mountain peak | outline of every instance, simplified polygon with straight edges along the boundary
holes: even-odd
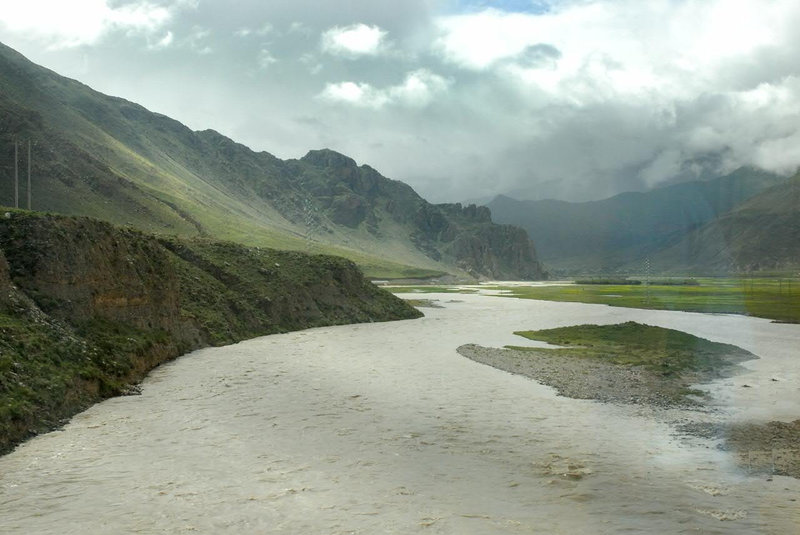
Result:
[[[316,150],[311,150],[300,160],[318,167],[342,168],[347,167],[357,167],[356,161],[345,155],[330,149],[325,148]]]

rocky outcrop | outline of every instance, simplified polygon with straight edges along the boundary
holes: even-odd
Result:
[[[334,222],[354,229],[363,224],[374,235],[382,234],[381,225],[388,222],[405,227],[414,247],[435,261],[456,266],[473,277],[487,279],[546,279],[546,274],[537,260],[534,245],[522,228],[492,223],[490,210],[484,206],[452,204],[431,204],[423,199],[407,185],[382,176],[369,166],[358,166],[353,159],[326,149],[311,151],[295,165],[295,171],[324,214]]]
[[[27,436],[48,429],[97,400],[126,392],[154,366],[194,348],[230,343],[255,336],[324,325],[415,318],[422,314],[401,300],[369,283],[352,262],[336,257],[244,247],[238,244],[156,237],[87,218],[72,218],[13,211],[0,218],[0,452],[7,450]]]
[[[534,247],[524,230],[510,225],[494,225],[481,227],[471,232],[462,232],[453,240],[450,249],[458,264],[463,269],[478,278],[487,276],[495,280],[537,280],[547,278],[547,273],[543,271],[537,259]]]

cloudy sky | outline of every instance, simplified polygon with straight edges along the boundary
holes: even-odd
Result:
[[[800,4],[795,0],[245,0],[233,2],[209,0],[0,0],[0,40],[41,64],[111,95],[121,96],[175,118],[195,129],[212,128],[256,150],[265,150],[283,158],[301,157],[308,149],[327,147],[343,152],[390,177],[408,182],[430,201],[457,201],[510,192],[530,198],[592,199],[700,176],[714,176],[747,164],[788,175],[797,170],[800,159]]]

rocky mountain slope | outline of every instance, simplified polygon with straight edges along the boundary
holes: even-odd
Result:
[[[253,151],[211,130],[194,132],[178,122],[123,99],[110,97],[34,64],[11,49],[0,44],[0,168],[9,177],[13,163],[13,140],[34,140],[32,208],[76,215],[86,215],[148,231],[191,236],[211,236],[244,244],[339,254],[357,261],[369,275],[380,277],[427,276],[444,273],[489,278],[542,278],[532,243],[522,230],[494,225],[487,211],[458,205],[431,205],[405,184],[383,177],[376,171],[330,150],[313,151],[299,160],[281,160],[267,153]],[[14,203],[11,183],[4,180],[0,189],[0,202],[7,205]],[[23,184],[21,199],[28,194]]]
[[[0,453],[26,437],[57,425],[61,420],[103,398],[125,392],[152,367],[192,349],[208,345],[219,345],[267,334],[324,325],[416,318],[421,314],[401,300],[369,283],[353,263],[338,257],[255,248],[204,239],[159,238],[92,219],[42,215],[13,210],[0,219]]]
[[[679,241],[654,255],[652,261],[655,268],[664,271],[684,271],[688,269],[695,272],[744,273],[767,271],[797,274],[800,270],[800,173],[785,182],[773,186],[705,225],[689,233]]]
[[[655,189],[644,193],[624,193],[604,200],[578,203],[551,200],[535,201],[519,201],[501,196],[488,203],[496,220],[521,226],[526,229],[537,245],[541,260],[550,268],[563,273],[628,271],[641,272],[645,258],[674,245],[690,233],[700,228],[766,189],[782,183],[785,179],[762,171],[744,168],[726,176],[706,181],[693,181]],[[674,257],[674,267],[681,263],[686,269],[694,263],[690,256]]]

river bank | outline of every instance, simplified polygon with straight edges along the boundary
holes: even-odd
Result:
[[[700,406],[700,398],[692,397],[685,378],[680,377],[664,377],[639,367],[626,367],[594,360],[572,358],[530,350],[522,351],[510,349],[489,348],[469,344],[458,347],[458,353],[472,360],[507,372],[521,375],[553,388],[562,396],[573,398],[615,403],[640,404],[664,408]]]
[[[745,347],[762,358],[744,363],[748,373],[708,385],[715,422],[738,421],[756,411],[772,416],[797,407],[796,383],[791,382],[800,329],[748,318],[620,309],[590,305],[501,299],[476,295],[428,295],[443,308],[425,308],[426,317],[417,320],[320,328],[259,338],[224,347],[199,350],[157,368],[142,384],[142,395],[110,399],[77,416],[61,431],[37,437],[0,459],[0,514],[7,534],[119,532],[158,533],[423,533],[484,534],[650,533],[773,534],[792,533],[800,523],[800,480],[779,476],[750,475],[736,465],[730,453],[715,448],[712,439],[676,436],[674,426],[641,405],[592,402],[558,396],[551,387],[465,359],[455,349],[470,342],[488,348],[520,343],[513,331],[585,323],[618,323],[634,319]],[[677,418],[689,415],[685,409],[664,409]],[[780,368],[780,382],[765,384]],[[787,403],[774,405],[772,395]]]
[[[689,386],[701,380],[721,379],[746,371],[732,362],[729,368],[720,370],[715,376],[709,375],[686,374],[678,376],[664,376],[639,367],[624,366],[593,360],[569,357],[530,349],[525,351],[510,349],[481,347],[472,343],[458,347],[458,353],[471,360],[501,370],[526,377],[553,388],[562,396],[603,402],[642,405],[657,409],[685,408],[699,410],[705,410],[707,400]],[[766,422],[710,423],[702,421],[691,423],[684,423],[679,426],[680,432],[717,440],[719,448],[732,451],[739,466],[751,473],[776,474],[800,478],[800,419],[793,422]]]
[[[8,211],[0,221],[0,455],[27,438],[59,427],[72,415],[103,399],[128,392],[154,367],[199,347],[223,345],[262,335],[325,325],[392,320],[419,317],[422,313],[367,281],[353,262],[335,257],[248,247],[226,242],[157,237],[95,220],[21,211]]]

